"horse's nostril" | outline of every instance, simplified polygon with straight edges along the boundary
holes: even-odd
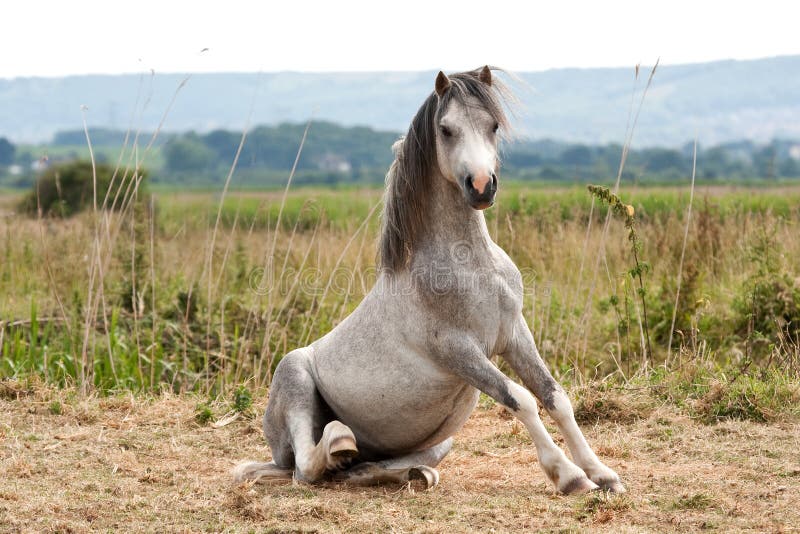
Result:
[[[492,181],[492,185],[496,190],[498,183],[498,182],[496,174],[493,172],[491,173]]]
[[[471,191],[475,189],[473,183],[473,178],[471,174],[466,176],[465,180],[465,184],[468,191]]]

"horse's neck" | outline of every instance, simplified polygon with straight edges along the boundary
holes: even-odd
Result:
[[[437,247],[450,246],[456,243],[467,245],[475,252],[490,249],[492,242],[488,230],[483,212],[470,207],[465,200],[462,192],[454,185],[450,183],[443,177],[438,176],[434,178],[429,207],[430,213],[425,241]]]

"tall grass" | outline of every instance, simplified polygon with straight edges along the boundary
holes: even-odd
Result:
[[[227,220],[223,215],[212,252],[205,251],[219,200],[212,195],[156,195],[141,206],[124,213],[99,213],[110,229],[120,228],[103,250],[101,299],[99,273],[91,299],[85,289],[92,274],[95,214],[88,213],[71,219],[30,220],[17,215],[0,218],[0,291],[3,295],[0,374],[7,377],[36,373],[58,383],[80,383],[82,378],[92,388],[176,389],[220,390],[249,380],[267,385],[271,370],[284,353],[327,332],[358,304],[375,277],[374,266],[379,190],[332,192],[288,191],[280,219],[265,209],[244,210]],[[599,278],[595,296],[588,302],[588,287],[576,288],[576,274],[585,260],[585,243],[598,241],[607,208],[587,202],[588,209],[567,204],[577,193],[511,188],[507,204],[504,190],[490,223],[497,240],[526,274],[526,313],[545,356],[559,365],[558,373],[591,377],[616,371],[618,364],[635,372],[645,355],[636,339],[626,341],[629,330],[636,327],[636,314],[628,282],[631,260],[625,227],[611,225],[606,246],[607,276]],[[652,258],[647,299],[654,363],[665,361],[675,314],[674,344],[688,346],[691,338],[703,340],[720,361],[739,361],[747,351],[748,331],[741,328],[744,313],[734,302],[748,299],[748,281],[762,268],[745,253],[762,242],[766,230],[781,262],[775,273],[796,273],[800,244],[795,238],[799,219],[797,212],[786,216],[756,209],[733,211],[727,207],[740,192],[700,191],[703,200],[688,228],[675,191],[658,190],[633,194],[644,258]],[[223,206],[281,203],[281,195],[232,192]],[[324,210],[324,206],[351,202],[373,210],[356,213]],[[528,214],[514,205],[528,196],[540,197],[541,210]],[[594,309],[588,341],[578,336],[585,306]],[[676,276],[686,238],[682,296],[676,301]],[[774,344],[782,335],[787,348],[794,341],[788,329],[774,328]],[[209,279],[206,252],[215,256],[213,278]],[[80,352],[85,339],[88,358]],[[202,291],[211,280],[213,292]],[[648,212],[646,206],[664,206]]]

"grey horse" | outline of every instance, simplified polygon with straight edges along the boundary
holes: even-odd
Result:
[[[376,284],[352,314],[321,339],[285,355],[275,370],[262,428],[272,452],[272,462],[242,462],[232,470],[235,481],[292,478],[311,483],[335,479],[358,485],[418,481],[430,488],[439,482],[437,466],[451,448],[454,434],[465,424],[482,392],[504,406],[525,425],[534,442],[542,468],[559,493],[571,494],[595,490],[626,491],[617,474],[598,459],[577,426],[568,396],[551,375],[540,356],[522,313],[523,286],[520,272],[506,253],[491,239],[482,210],[493,205],[498,186],[498,136],[508,125],[503,106],[507,91],[488,67],[452,75],[438,74],[433,91],[416,114],[406,136],[394,145],[395,159],[387,175],[379,259],[380,269]],[[555,444],[538,415],[536,396],[557,424],[572,455],[572,460]],[[499,354],[523,381],[525,388],[501,372],[489,358]]]

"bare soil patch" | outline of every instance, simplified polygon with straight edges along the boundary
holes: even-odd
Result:
[[[68,392],[31,393],[27,395],[0,394],[0,532],[29,532],[148,531],[152,532],[249,531],[298,532],[486,532],[588,530],[615,532],[716,530],[723,531],[793,531],[800,523],[800,426],[795,422],[764,424],[731,421],[708,426],[690,419],[670,407],[658,407],[644,418],[624,423],[583,424],[589,439],[601,457],[620,473],[629,491],[627,495],[570,497],[555,495],[537,464],[535,451],[524,429],[498,407],[480,407],[457,437],[455,448],[440,466],[441,484],[431,491],[416,491],[409,487],[356,488],[340,486],[308,486],[285,483],[233,486],[227,471],[240,459],[262,459],[268,456],[258,417],[245,417],[219,429],[195,422],[196,397],[165,396],[150,400],[133,396],[71,401]]]

